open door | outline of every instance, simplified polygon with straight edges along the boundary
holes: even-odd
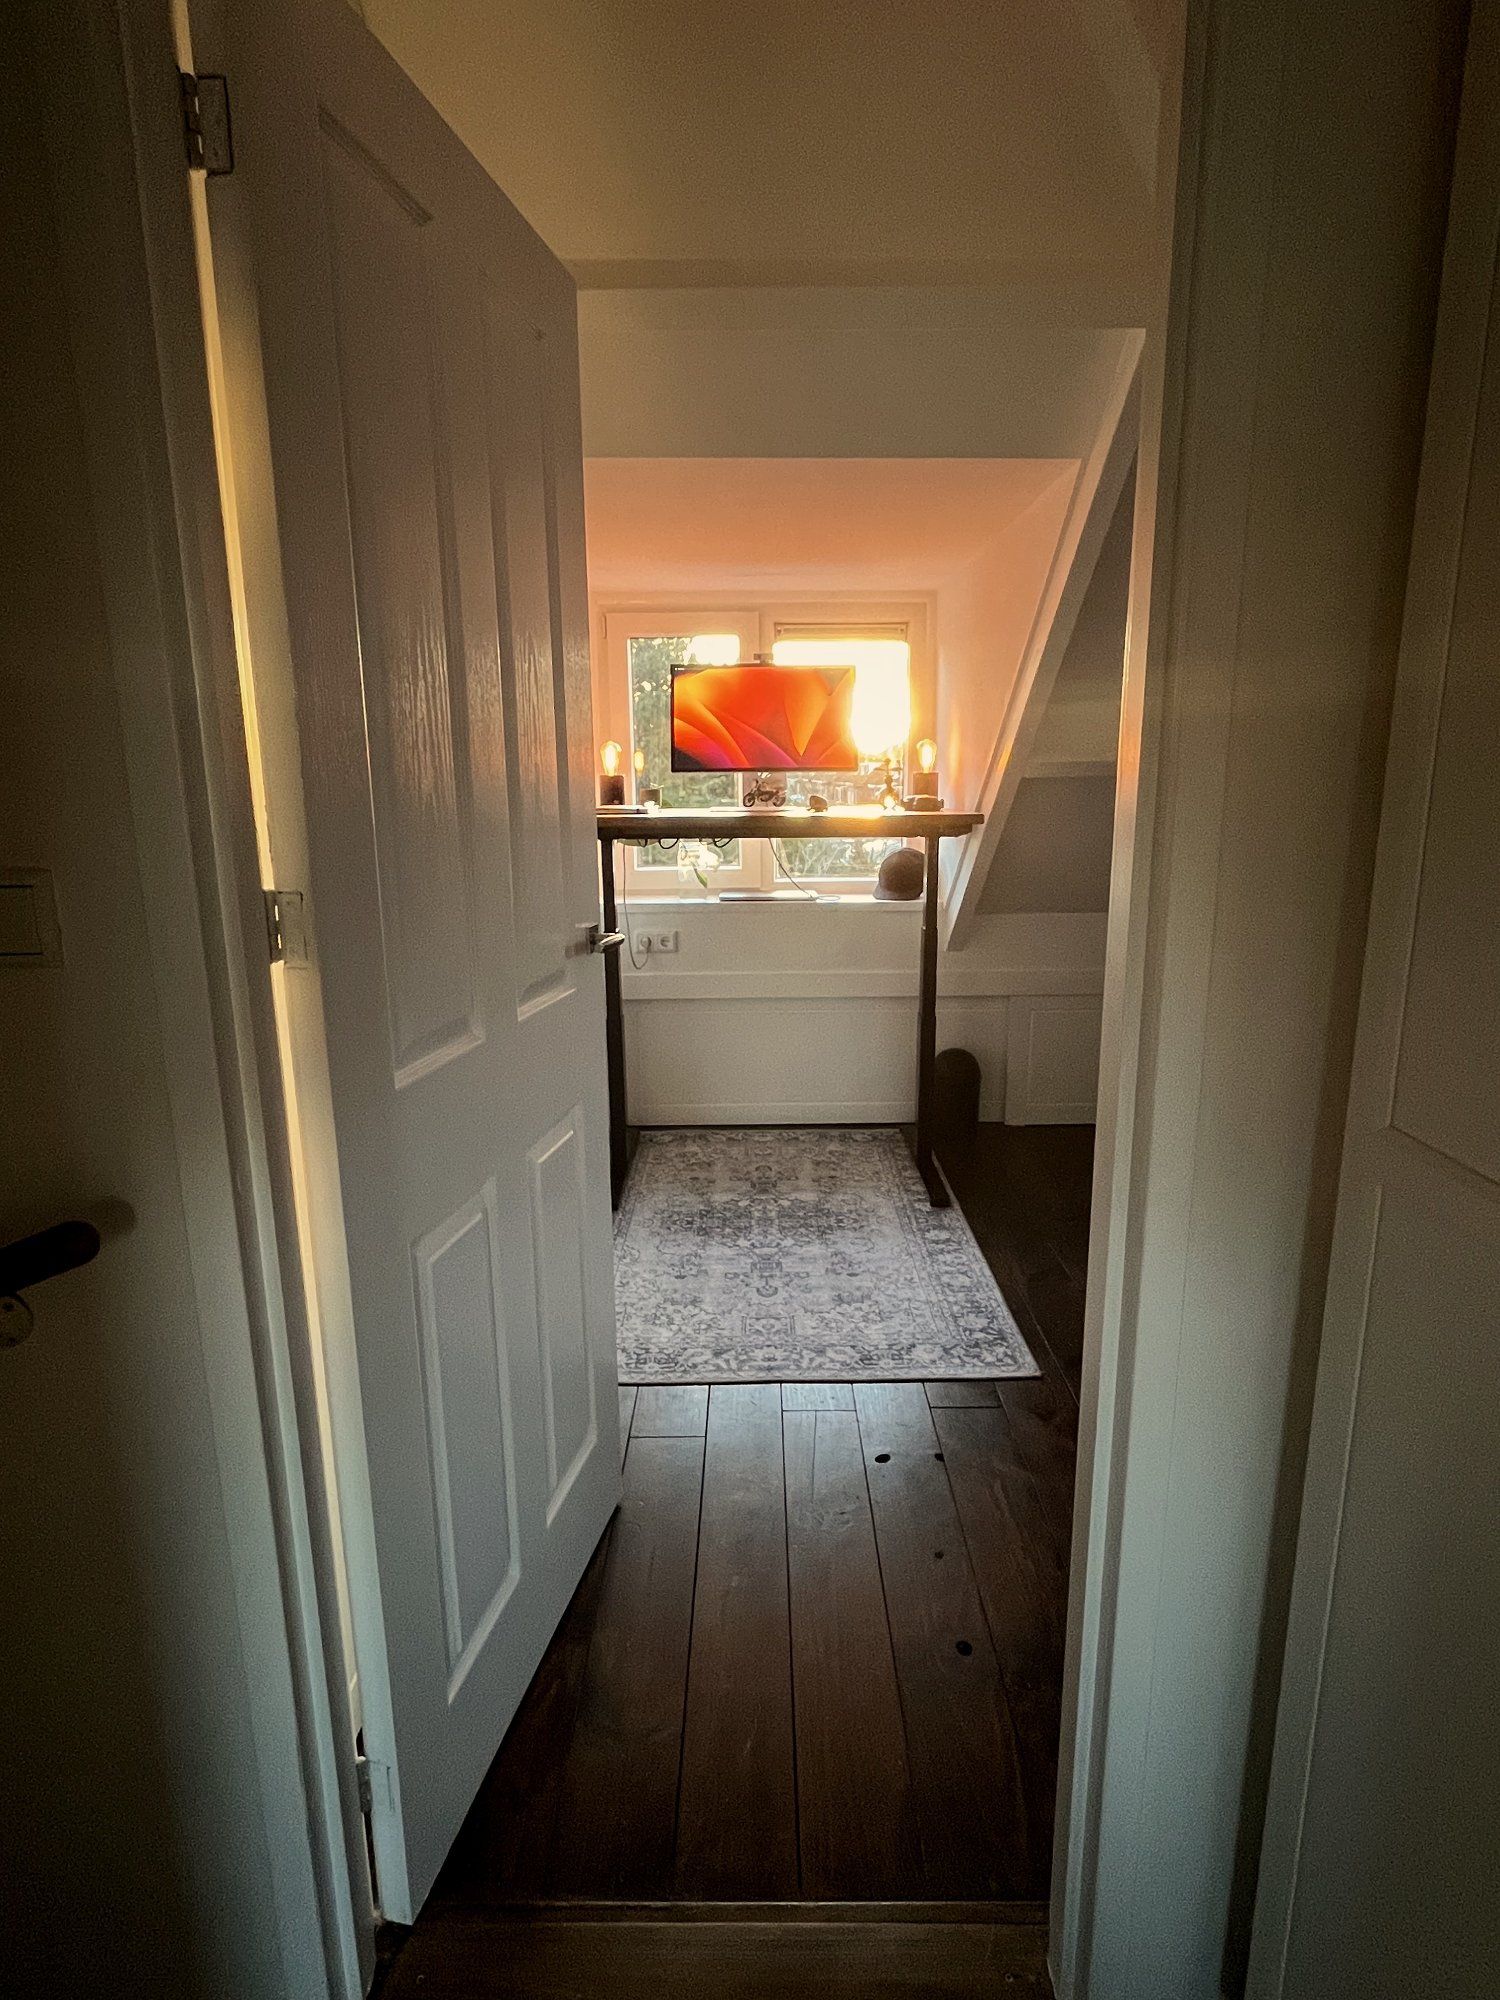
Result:
[[[381,1902],[388,1916],[409,1920],[423,1900],[619,1494],[601,963],[587,946],[597,911],[574,285],[566,273],[342,0],[259,0],[224,10],[234,174],[210,185],[210,238],[252,303],[263,434],[227,440],[243,465],[256,458],[274,524],[238,522],[274,547],[296,725],[309,878],[305,886],[327,1052],[328,1153],[336,1156],[361,1422],[358,1477],[340,1465]]]

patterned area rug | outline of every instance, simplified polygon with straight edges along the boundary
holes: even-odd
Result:
[[[689,1383],[767,1380],[887,1380],[1034,1376],[1040,1372],[959,1209],[932,1209],[900,1133],[892,1128],[664,1129],[643,1133],[615,1225],[620,1378],[625,1383]]]

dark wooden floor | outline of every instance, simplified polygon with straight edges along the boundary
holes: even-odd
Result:
[[[710,1906],[738,1906],[737,1963],[755,1935],[774,1953],[817,1954],[813,1929],[787,1944],[765,1904],[822,1904],[822,1918],[900,1915],[888,1951],[880,1923],[859,1936],[893,1990],[923,1917],[968,1918],[953,1946],[965,1964],[1011,1967],[1021,1993],[1046,1991],[1040,1958],[1024,1964],[1048,1892],[1093,1132],[1088,1128],[984,1128],[965,1152],[944,1157],[951,1182],[1044,1373],[1031,1381],[622,1388],[624,1498],[505,1741],[431,1900],[384,1990],[425,1992],[571,1991],[565,1970],[526,1987],[433,1983],[494,1920],[524,1912],[529,1947],[638,1959],[639,1991],[670,1992],[646,1932]],[[614,1940],[598,1919],[637,1905],[634,1942]],[[934,1984],[930,1958],[910,1990],[968,1992],[980,1986]],[[781,1991],[769,1957],[747,1991]],[[637,1992],[625,1976],[598,1991]]]

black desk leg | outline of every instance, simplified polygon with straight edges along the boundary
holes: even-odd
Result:
[[[610,1169],[612,1206],[618,1209],[630,1160],[630,1135],[627,1128],[625,1055],[620,950],[612,949],[604,953],[604,977],[608,1079]],[[618,927],[614,866],[615,841],[602,837],[599,843],[602,890],[602,922],[605,933],[614,932]]]
[[[950,1206],[950,1195],[933,1151],[934,1080],[936,1053],[936,1009],[937,997],[940,840],[929,835],[926,840],[925,892],[922,930],[918,1017],[918,1059],[915,1161],[934,1207]]]

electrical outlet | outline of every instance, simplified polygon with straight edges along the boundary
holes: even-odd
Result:
[[[679,948],[679,933],[675,930],[662,930],[649,933],[647,939],[648,950],[658,954],[675,954]]]

